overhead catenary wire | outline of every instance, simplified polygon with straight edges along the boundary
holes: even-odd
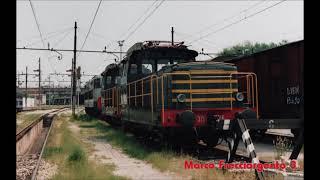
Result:
[[[230,20],[238,16],[238,15],[248,11],[253,8],[256,7],[262,3],[266,1],[267,0],[263,0],[259,1],[251,6],[236,13],[221,20],[219,20],[219,21],[204,28],[203,28],[200,30],[192,34],[199,34],[208,30],[213,29],[211,28],[215,27],[220,24]],[[193,35],[188,34],[185,38],[184,36],[183,39],[187,39],[193,36]]]
[[[38,30],[40,35],[41,41],[43,45],[43,48],[45,48],[45,45],[41,30],[40,29],[39,21],[38,21],[35,11],[35,9],[31,1],[32,0],[29,0],[29,1],[33,14],[37,27]],[[51,62],[49,61],[49,57],[47,57],[48,59],[49,64],[50,68],[54,71],[54,67],[53,69]],[[40,74],[40,70],[39,68],[39,72]],[[39,62],[40,63],[40,60],[39,58]],[[39,87],[40,89],[40,84]],[[41,65],[39,64],[39,66]]]
[[[84,41],[80,49],[82,50],[86,43],[88,37],[90,33],[94,22],[97,14],[99,10],[100,6],[102,2],[102,0],[100,0],[100,1],[97,8],[95,12],[95,14],[91,23],[88,33],[87,33]],[[78,57],[80,54],[79,52]]]
[[[123,36],[133,28],[136,23],[137,25],[137,21],[138,23],[140,19],[141,20],[144,16],[154,5],[158,0],[156,0],[149,6],[148,7],[136,21],[132,24],[131,25],[127,30],[127,31],[123,33],[120,37],[124,37]],[[123,38],[119,38],[121,39]]]
[[[278,2],[259,11],[252,14],[232,23],[226,25],[221,28],[218,29],[212,32],[205,34],[207,35],[201,36],[201,37],[190,42],[191,43],[197,42],[198,41],[210,35],[214,34],[223,30],[234,25],[239,23],[252,17],[265,11],[282,3],[287,0],[283,0],[279,2]]]
[[[91,34],[88,38],[88,42],[92,42],[89,40],[93,40],[92,36],[93,37],[97,37],[96,38],[102,41],[102,35],[98,34],[100,35],[94,35],[98,33],[95,33],[91,32],[90,34]],[[86,36],[86,32],[82,32],[84,31],[81,29],[79,29],[79,36],[85,37]],[[104,46],[102,46],[98,47],[100,46],[96,44],[98,43],[95,43],[93,44],[95,47],[101,48],[102,52],[104,50],[102,50]],[[79,62],[79,66],[81,66],[81,62]],[[103,37],[104,39],[107,37]],[[95,40],[94,38],[95,42],[98,42]],[[104,44],[105,43],[101,44],[104,45]],[[105,56],[104,54],[103,56]],[[99,57],[98,59],[100,59]]]
[[[113,40],[107,40],[109,39],[103,36],[103,35],[92,32],[90,34],[92,35],[88,37],[88,40],[90,40],[90,38],[92,38],[91,40],[95,41],[93,42],[99,42],[95,40],[99,40],[100,45],[101,44],[100,48],[104,48],[104,47],[108,48],[105,46],[106,42],[107,42],[111,41],[110,42]],[[87,34],[83,32],[82,29],[79,29],[79,35],[83,36],[84,38],[86,35]],[[115,39],[114,41],[116,42]],[[93,43],[95,44],[97,43]]]
[[[64,41],[64,39],[73,31],[68,31],[70,32],[66,32],[64,36],[60,39],[53,45],[51,46],[54,47],[59,46],[57,45]],[[48,61],[52,71],[55,72],[56,72],[56,69],[53,67],[51,62],[50,59],[49,54],[48,56]]]
[[[69,29],[63,29],[65,30],[54,33],[49,36],[48,36],[43,39],[46,40],[50,39],[54,37],[56,37],[63,34],[64,33],[68,31],[71,31],[71,28],[67,28]],[[36,41],[28,44],[26,45],[25,46],[25,47],[34,45],[39,43],[43,40],[39,40],[41,41]]]
[[[43,44],[43,47],[45,47],[45,45],[42,35],[40,28],[40,26],[35,13],[35,10],[31,1],[32,0],[29,0],[31,8],[33,13],[34,19],[35,19],[38,30]]]
[[[205,39],[202,40],[204,41],[200,41],[197,43],[210,47],[214,46],[217,47],[215,42]],[[195,37],[195,36],[189,34],[176,31],[175,30],[175,35],[176,33],[177,37],[182,37],[180,38],[183,42],[184,41],[183,36],[189,35]]]
[[[141,26],[145,23],[148,18],[152,16],[157,9],[162,5],[165,0],[163,0],[151,11],[152,12],[148,14],[150,15],[147,15],[139,25],[124,38],[125,41],[129,39]]]
[[[110,42],[116,42],[116,40],[109,38],[108,38],[103,35],[93,32],[91,32],[92,35],[98,39],[102,41],[102,39],[105,44],[105,41]]]
[[[16,49],[23,50],[28,50],[43,51],[61,51],[70,52],[74,52],[74,50],[72,49],[56,49],[50,48],[52,49],[44,48],[30,48],[20,47],[16,47]],[[105,53],[110,54],[121,53],[118,51],[108,51],[104,50],[100,51],[92,50],[76,50],[77,52],[81,52],[96,53]],[[122,53],[124,53],[123,51]]]
[[[54,46],[53,44],[53,47],[58,44],[65,39],[67,35],[71,33],[70,28],[64,32],[65,34],[61,40],[60,38]],[[53,66],[51,61],[50,60],[49,54],[47,54],[47,59],[50,67],[53,72],[56,72],[55,66]],[[57,34],[57,35],[61,35],[59,34]],[[69,29],[69,32],[68,31]],[[62,32],[61,34],[62,35]]]
[[[138,20],[141,20],[142,16],[143,18],[144,16],[154,5],[158,0],[155,0],[142,14],[134,23],[132,23],[130,27],[123,33],[122,34],[120,37],[121,40],[122,38],[122,37],[130,31],[134,26],[134,25],[138,24],[136,23],[140,21]],[[113,43],[117,43],[115,42],[117,41],[108,43],[106,47],[109,48],[110,46],[113,47],[115,46]],[[112,44],[114,45],[112,46],[111,46]]]
[[[143,21],[139,23],[134,30],[129,33],[123,40],[125,42],[141,27],[146,21],[149,17],[151,17],[154,13],[162,4],[165,0],[163,0],[158,4],[157,4],[155,8],[142,20]],[[116,51],[114,50],[118,48],[116,47],[115,47],[113,51]],[[113,45],[112,47],[114,47]],[[109,45],[110,47],[110,44]]]
[[[59,32],[64,32],[66,30],[73,29],[69,27],[67,28],[65,28],[54,31],[44,34],[44,39],[48,36],[52,34],[55,34]],[[38,36],[40,35],[36,35],[36,36],[29,37],[28,39],[42,39]],[[24,40],[20,39],[21,40],[17,40],[17,44],[18,43],[22,41],[26,41],[28,40]]]
[[[68,31],[70,32],[66,32],[65,35],[54,44],[53,43],[52,47],[57,47],[58,45],[59,44],[65,40],[65,38],[73,31]]]

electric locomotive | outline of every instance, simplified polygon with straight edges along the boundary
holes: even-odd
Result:
[[[111,63],[113,64],[109,64],[101,74],[102,87],[101,92],[102,99],[101,103],[102,107],[101,112],[101,117],[109,123],[113,125],[121,125],[121,121],[120,120],[121,116],[120,112],[119,99],[118,94],[119,96],[119,90],[116,85],[119,84],[120,76],[119,77],[120,73],[119,65],[115,63]]]
[[[92,79],[85,84],[84,90],[82,93],[84,96],[84,100],[85,112],[90,115],[97,116],[102,113],[101,112],[102,107],[101,104],[101,76],[94,76]]]
[[[221,63],[206,61],[195,61],[195,57],[199,54],[196,51],[188,49],[182,42],[178,43],[174,43],[166,41],[147,41],[134,44],[128,51],[124,59],[118,64],[113,64],[107,67],[105,71],[101,74],[103,87],[102,90],[102,107],[101,112],[113,120],[112,121],[122,125],[124,129],[130,128],[150,136],[158,136],[174,143],[193,144],[201,140],[210,147],[217,145],[219,139],[224,138],[227,133],[232,127],[232,122],[239,113],[250,118],[258,118],[258,110],[257,81],[254,73],[250,73],[238,72],[235,65],[228,63]]]

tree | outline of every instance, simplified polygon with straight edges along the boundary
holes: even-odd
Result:
[[[243,43],[238,44],[234,46],[228,48],[224,48],[221,52],[218,53],[218,56],[233,56],[248,55],[254,53],[272,48],[283,45],[288,43],[288,41],[287,40],[283,40],[277,44],[272,42],[268,44],[266,43],[261,43],[255,42],[257,43],[252,43],[248,41],[246,41]]]

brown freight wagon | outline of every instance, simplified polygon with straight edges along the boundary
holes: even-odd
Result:
[[[224,62],[234,63],[237,66],[239,71],[244,72],[252,72],[256,73],[258,81],[259,101],[259,106],[260,118],[299,118],[303,119],[304,115],[304,40],[291,43],[285,45],[260,52],[247,56],[229,59]]]

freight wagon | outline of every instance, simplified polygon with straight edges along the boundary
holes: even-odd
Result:
[[[224,62],[233,63],[237,66],[239,71],[246,72],[252,72],[257,75],[258,83],[259,110],[260,118],[285,118],[283,119],[293,118],[304,119],[304,40],[291,43],[285,45],[260,52],[247,56],[229,59]]]

